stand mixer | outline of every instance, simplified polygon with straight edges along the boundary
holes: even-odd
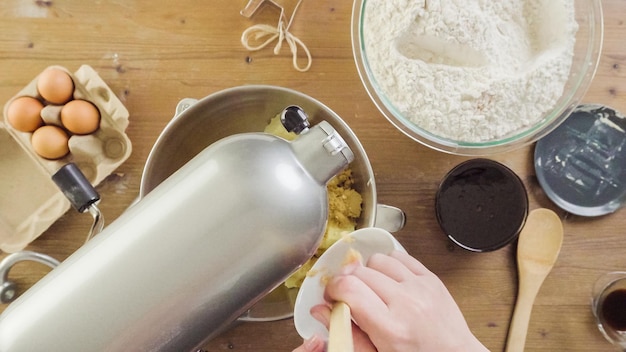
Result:
[[[0,351],[26,351],[44,348],[49,351],[192,351],[216,335],[274,288],[313,255],[324,232],[328,210],[325,184],[354,159],[354,155],[340,135],[325,120],[310,128],[301,108],[290,105],[281,114],[281,121],[299,136],[293,143],[264,133],[243,133],[224,138],[206,148],[62,263],[9,306],[0,317]]]

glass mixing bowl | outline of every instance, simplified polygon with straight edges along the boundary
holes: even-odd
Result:
[[[352,46],[358,72],[367,92],[379,110],[395,127],[414,140],[439,151],[462,155],[481,156],[504,152],[527,145],[546,135],[564,121],[577,106],[587,90],[594,76],[598,65],[603,39],[603,18],[601,0],[575,0],[576,21],[579,27],[577,32],[572,65],[561,96],[553,107],[533,124],[493,140],[474,142],[455,140],[439,136],[420,127],[408,119],[388,98],[373,74],[364,44],[364,13],[368,0],[355,0],[352,15]]]

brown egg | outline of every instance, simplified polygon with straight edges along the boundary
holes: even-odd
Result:
[[[11,126],[19,131],[26,132],[32,132],[42,125],[43,125],[43,121],[41,117],[41,112],[43,108],[43,104],[38,100],[32,97],[26,96],[15,98],[7,108],[7,119]]]
[[[48,159],[57,159],[61,158],[69,153],[68,139],[69,140],[67,133],[59,127],[51,125],[47,125],[39,128],[33,132],[31,139],[31,143],[34,150],[41,157]]]
[[[39,93],[47,102],[59,105],[63,104],[72,99],[74,88],[74,84],[69,74],[61,69],[52,67],[45,70],[40,74],[37,80],[37,89]]]
[[[64,127],[72,133],[81,135],[92,133],[98,129],[100,121],[100,114],[98,109],[90,102],[83,100],[72,100],[63,106],[61,113],[61,121]]]

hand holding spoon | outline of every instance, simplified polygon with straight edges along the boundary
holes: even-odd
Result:
[[[506,347],[506,352],[520,352],[524,350],[525,343],[531,312],[535,298],[544,280],[552,269],[560,251],[563,239],[563,230],[561,221],[556,213],[548,209],[542,208],[530,212],[518,239],[517,258],[519,279],[518,296],[509,331]]]

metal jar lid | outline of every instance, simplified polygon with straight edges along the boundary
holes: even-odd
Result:
[[[622,206],[626,198],[626,118],[610,107],[593,104],[579,105],[562,124],[548,135],[537,142],[534,155],[536,175],[541,186],[549,198],[561,208],[575,215],[588,216],[599,216],[613,212]]]

